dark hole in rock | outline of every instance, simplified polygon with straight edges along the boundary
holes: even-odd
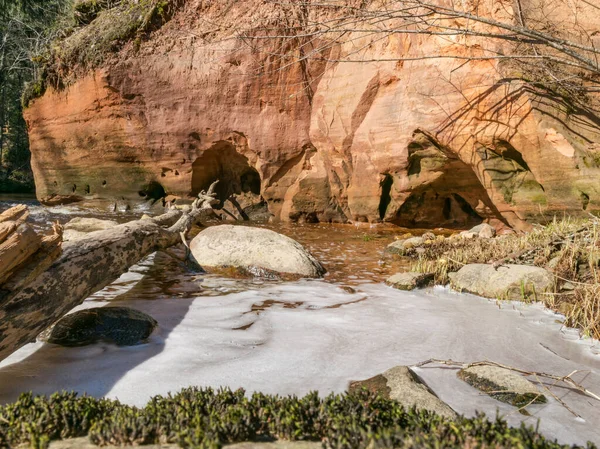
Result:
[[[511,160],[515,162],[522,167],[525,171],[531,171],[528,165],[524,159],[521,153],[517,150],[509,143],[505,141],[501,140],[497,142],[496,147],[500,152],[503,159],[507,160]]]
[[[73,184],[72,189],[71,189],[73,193],[75,193],[77,188],[76,184]]]
[[[443,215],[446,220],[450,219],[451,215],[451,210],[452,202],[450,198],[446,198],[444,202]]]
[[[408,176],[420,174],[422,170],[421,165],[421,158],[416,154],[424,148],[420,143],[416,142],[411,142],[408,146],[409,161],[408,172]]]
[[[104,187],[106,187],[107,183],[107,181],[105,180],[103,180],[102,185]]]
[[[465,199],[460,195],[455,193],[442,195],[428,190],[429,191],[417,192],[413,193],[401,206],[397,215],[392,222],[398,225],[408,227],[433,227],[442,226],[450,228],[465,228],[473,225],[480,224],[483,220]]]
[[[256,170],[250,169],[241,175],[240,179],[241,183],[241,188],[242,192],[248,192],[259,195],[260,194],[261,184],[260,176]]]
[[[86,185],[85,189],[85,193],[87,194],[91,194],[89,193],[91,192],[90,185]]]
[[[220,180],[216,187],[217,198],[223,203],[233,194],[249,193],[260,195],[261,191],[261,179],[259,174],[249,163],[248,158],[237,152],[234,145],[226,141],[218,141],[192,163],[192,179],[191,192],[194,197],[202,190],[206,191],[215,180]]]
[[[583,192],[581,192],[581,198],[582,206],[583,210],[587,210],[590,200],[590,199],[589,195]]]
[[[482,219],[466,200],[461,196],[457,194],[453,194],[454,199],[459,206],[461,210],[467,217],[467,223],[481,223]]]
[[[387,209],[391,201],[391,190],[393,183],[393,177],[389,174],[384,174],[384,178],[380,183],[381,189],[381,193],[379,207],[378,207],[380,219],[384,220],[386,213]]]
[[[155,181],[151,181],[140,189],[138,193],[141,197],[147,198],[154,201],[154,202],[166,196],[166,192],[163,186],[159,183]]]

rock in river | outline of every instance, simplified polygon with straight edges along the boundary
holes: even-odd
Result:
[[[323,266],[301,245],[293,239],[270,230],[243,226],[225,225],[208,227],[193,239],[190,246],[193,255],[199,264],[204,267],[235,267],[251,270],[255,267],[279,273],[300,275],[306,277],[321,277],[325,272]]]
[[[508,264],[497,267],[486,264],[469,264],[461,268],[458,272],[449,274],[451,285],[454,289],[490,298],[513,300],[521,300],[531,298],[538,294],[551,290],[554,284],[553,274],[542,268],[533,266]]]
[[[521,375],[502,367],[487,365],[482,365],[465,368],[459,371],[458,377],[478,389],[486,393],[497,400],[521,407],[531,404],[546,403],[547,399],[537,388],[534,384],[526,379]]]
[[[406,272],[404,273],[399,273],[395,274],[386,280],[386,284],[400,290],[405,290],[407,291],[416,289],[426,287],[432,283],[434,279],[434,273],[426,273]]]
[[[366,380],[351,382],[349,389],[350,392],[364,388],[379,394],[383,397],[398,401],[405,407],[410,408],[414,406],[418,409],[423,409],[437,414],[447,418],[452,419],[456,417],[456,413],[429,388],[411,368],[404,366],[398,366],[388,370],[381,374]]]
[[[79,311],[65,316],[51,328],[40,336],[41,340],[64,346],[82,346],[102,341],[112,342],[120,346],[129,346],[137,344],[148,338],[157,325],[156,321],[150,316],[140,311],[126,307],[100,307]]]

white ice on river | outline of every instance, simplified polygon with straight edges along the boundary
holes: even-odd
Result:
[[[138,266],[107,289],[78,308],[102,306],[130,289],[127,297],[113,302],[145,311],[157,319],[160,327],[146,344],[125,348],[102,344],[79,348],[66,348],[37,342],[27,345],[0,364],[0,403],[11,401],[24,391],[46,394],[62,389],[119,399],[124,403],[143,406],[151,396],[176,391],[189,385],[240,388],[268,393],[303,395],[314,389],[324,394],[346,391],[349,381],[368,378],[396,365],[412,365],[429,358],[450,359],[466,362],[491,360],[523,369],[565,375],[581,369],[574,377],[593,392],[600,392],[600,344],[596,341],[578,339],[578,332],[562,327],[559,316],[536,305],[496,302],[439,288],[416,292],[402,292],[377,283],[365,283],[351,291],[323,281],[303,281],[284,283],[250,283],[239,289],[235,281],[210,276],[193,278],[208,295],[136,299],[135,288],[148,268]],[[417,371],[436,393],[459,413],[471,416],[479,409],[493,418],[499,413],[515,426],[522,420],[534,426],[540,421],[540,432],[568,444],[600,443],[600,402],[564,387],[553,387],[552,392],[581,417],[576,417],[550,395],[548,404],[528,407],[531,417],[518,414],[514,408],[483,395],[457,378],[455,369],[447,367],[423,367]]]

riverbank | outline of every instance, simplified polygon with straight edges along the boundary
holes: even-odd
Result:
[[[523,292],[517,299],[525,301],[539,301],[549,308],[565,316],[565,325],[580,329],[583,336],[600,339],[600,223],[597,218],[581,219],[566,217],[555,219],[546,225],[537,225],[528,233],[511,233],[495,237],[491,234],[485,238],[481,238],[474,233],[455,234],[449,238],[435,238],[408,245],[401,254],[411,260],[411,272],[432,273],[437,286],[451,283],[452,274],[471,264],[492,264],[496,271],[502,266],[532,266],[545,269],[552,278],[552,285],[545,291]],[[486,287],[478,291],[465,288],[469,291],[493,298],[494,294],[488,294]],[[397,242],[391,248],[397,248]]]

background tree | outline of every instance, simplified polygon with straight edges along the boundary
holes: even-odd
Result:
[[[70,0],[0,0],[0,192],[28,192],[34,189],[29,161],[30,157],[26,124],[23,119],[21,98],[27,83],[35,82],[38,75],[34,61],[44,50],[48,41],[56,30],[55,26],[58,20],[66,16],[66,12],[70,6]]]

